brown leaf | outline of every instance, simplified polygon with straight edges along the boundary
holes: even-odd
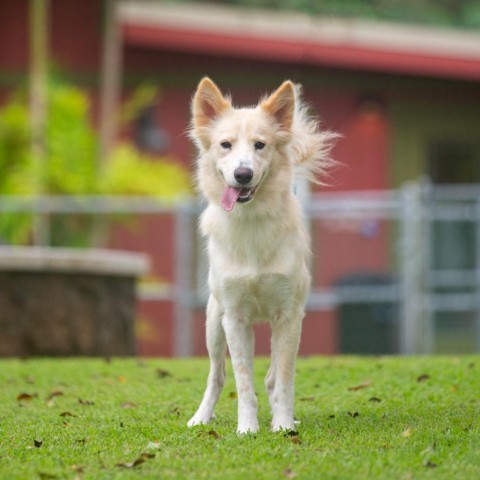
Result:
[[[36,393],[31,394],[23,392],[18,395],[17,396],[17,401],[29,401],[33,399],[38,398],[38,394]]]
[[[56,397],[63,396],[64,396],[64,392],[60,390],[54,390],[48,395],[47,400],[51,400]]]
[[[219,439],[221,438],[219,434],[215,431],[214,430],[210,430],[207,434],[218,440]]]
[[[380,403],[382,400],[377,397],[372,397],[368,400],[371,402]]]
[[[165,378],[170,377],[173,375],[168,371],[166,370],[161,368],[157,368],[156,371],[157,376],[162,379]]]
[[[348,388],[349,391],[356,391],[370,387],[373,384],[370,382],[364,382],[364,383],[351,387]]]
[[[282,472],[282,475],[289,479],[292,479],[296,477],[296,474],[292,469],[288,468]]]
[[[427,380],[431,378],[430,375],[426,374],[424,374],[420,375],[417,379],[417,382],[422,382]]]
[[[120,404],[120,407],[123,409],[130,409],[137,408],[137,404],[136,404],[133,402],[128,401]]]
[[[151,459],[155,457],[155,454],[149,453],[142,453],[139,457],[132,462],[125,462],[117,463],[116,466],[118,467],[131,469],[136,467],[139,465],[143,464],[146,460]]]
[[[300,401],[311,402],[311,401],[315,401],[315,397],[313,396],[309,396],[307,397],[303,397],[299,398]]]
[[[39,472],[38,474],[41,480],[52,480],[58,478],[56,475],[45,472]]]
[[[84,400],[80,398],[79,397],[78,402],[79,404],[87,406],[91,406],[95,404],[94,403],[93,401]]]
[[[285,438],[289,438],[292,443],[295,444],[301,444],[302,442],[299,436],[299,432],[298,431],[290,430],[291,431],[287,431],[284,435]]]
[[[43,439],[42,441],[34,439],[34,447],[39,448],[43,445]]]
[[[68,411],[65,411],[60,414],[61,417],[75,417],[77,416]]]
[[[81,466],[75,464],[71,466],[71,470],[77,473],[82,474],[84,473],[84,468]]]
[[[231,391],[230,393],[229,391],[228,398],[233,400],[236,399],[237,399],[237,392],[235,391]]]

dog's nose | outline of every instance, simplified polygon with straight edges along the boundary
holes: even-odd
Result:
[[[244,185],[248,184],[252,179],[253,177],[253,172],[250,168],[244,167],[239,167],[235,169],[234,174],[235,179],[239,184]]]

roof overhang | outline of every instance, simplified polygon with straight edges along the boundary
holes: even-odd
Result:
[[[119,17],[125,45],[165,49],[193,53],[269,60],[274,61],[371,71],[478,81],[480,77],[480,34],[472,32],[345,19],[316,17],[294,12],[273,12],[262,10],[215,6],[207,4],[171,4],[160,2],[123,1],[120,6]]]

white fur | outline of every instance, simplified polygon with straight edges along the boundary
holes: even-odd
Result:
[[[308,234],[304,226],[299,202],[290,189],[296,167],[312,180],[328,166],[328,154],[333,134],[319,131],[317,121],[309,118],[299,96],[299,88],[288,82],[253,108],[233,108],[230,99],[224,97],[213,82],[207,78],[200,83],[192,103],[192,136],[199,150],[197,180],[200,191],[209,203],[200,221],[201,233],[207,237],[210,266],[208,282],[211,293],[207,307],[206,340],[211,363],[205,394],[197,411],[187,425],[207,424],[213,417],[213,412],[225,381],[225,358],[228,345],[235,376],[238,398],[238,433],[256,432],[259,428],[257,417],[257,401],[253,380],[254,339],[252,327],[256,321],[270,322],[272,330],[271,346],[272,360],[265,382],[272,411],[272,430],[294,429],[294,387],[295,361],[299,343],[305,302],[310,286],[309,261],[310,254]],[[234,174],[236,167],[249,167],[254,173],[248,187],[256,188],[253,197],[248,203],[236,203],[232,211],[225,211],[220,203],[225,186],[238,187]],[[255,148],[256,141],[264,143],[264,148]],[[225,148],[225,142],[229,142],[231,148]]]

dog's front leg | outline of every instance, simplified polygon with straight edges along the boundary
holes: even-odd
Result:
[[[254,338],[252,325],[243,320],[225,315],[223,321],[223,323],[232,362],[236,383],[238,402],[238,421],[237,432],[241,434],[258,432],[259,427],[257,417],[257,400],[254,387],[253,374]]]
[[[272,431],[287,430],[294,430],[295,426],[294,421],[294,390],[295,362],[299,344],[301,332],[301,325],[303,317],[303,312],[292,318],[285,319],[281,319],[272,326],[272,364],[269,371],[266,382],[273,414],[272,423]]]
[[[201,424],[205,424],[209,422],[213,416],[214,409],[224,385],[226,376],[225,371],[226,341],[222,323],[222,318],[223,314],[220,307],[214,297],[211,295],[207,307],[206,334],[206,342],[210,360],[210,370],[207,382],[207,386],[201,403],[197,411],[187,424],[189,427]]]

